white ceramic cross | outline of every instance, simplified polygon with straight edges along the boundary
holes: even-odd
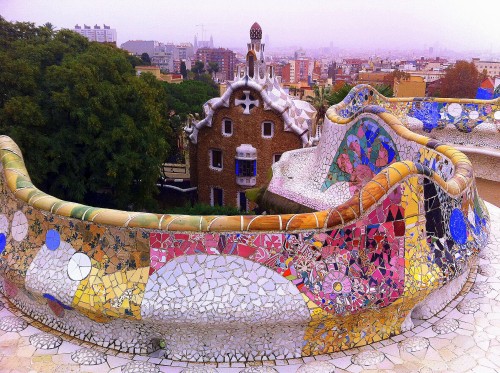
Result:
[[[245,105],[244,106],[244,110],[243,113],[246,114],[250,114],[250,105],[252,104],[255,106],[259,106],[259,100],[251,100],[250,97],[250,91],[247,90],[242,92],[246,95],[245,96],[244,100],[236,99],[235,100],[235,105],[237,106],[241,104]]]

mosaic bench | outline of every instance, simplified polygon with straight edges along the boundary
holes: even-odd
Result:
[[[420,121],[421,130],[429,133],[435,129],[443,129],[447,127],[453,127],[459,131],[466,133],[473,131],[478,126],[484,123],[491,123],[500,131],[500,98],[491,100],[423,97],[402,97],[388,98],[382,95],[370,85],[360,84],[353,88],[336,110],[337,119],[343,123],[350,120],[364,107],[374,105],[382,107],[388,112],[393,114],[407,126],[409,118],[414,118]]]
[[[437,144],[404,128],[394,116],[373,109],[359,114],[341,130],[333,125],[334,133],[325,134],[318,147],[304,150],[304,154],[312,154],[322,148],[325,152],[324,169],[333,176],[325,183],[334,185],[341,175],[332,162],[332,145],[340,133],[348,131],[371,148],[376,172],[355,173],[362,181],[325,209],[295,214],[248,216],[200,216],[166,215],[102,209],[59,200],[39,190],[31,183],[20,150],[9,137],[0,136],[1,175],[0,182],[0,289],[14,305],[35,319],[63,333],[103,346],[127,352],[148,353],[158,350],[158,355],[177,360],[230,362],[304,357],[337,351],[382,340],[411,327],[411,315],[426,317],[444,305],[442,301],[458,291],[477,252],[487,239],[489,228],[488,214],[476,190],[470,163],[464,155],[448,146]],[[292,153],[279,162],[280,168],[297,153]],[[342,157],[342,171],[349,163],[346,155]]]

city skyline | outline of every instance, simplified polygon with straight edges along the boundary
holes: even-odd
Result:
[[[28,21],[40,25],[50,21],[57,29],[66,28],[72,29],[76,25],[109,25],[117,30],[117,46],[129,40],[157,40],[163,42],[193,42],[195,34],[201,40],[207,40],[212,36],[216,47],[240,48],[246,43],[248,28],[255,20],[262,26],[264,35],[270,39],[268,49],[293,46],[308,48],[332,47],[350,50],[369,49],[403,50],[414,49],[440,48],[465,52],[479,50],[497,53],[500,45],[500,34],[495,31],[495,12],[484,11],[495,8],[495,0],[480,0],[475,2],[443,0],[439,2],[424,0],[418,2],[386,0],[383,7],[379,2],[365,0],[359,2],[312,0],[306,6],[294,1],[276,3],[257,0],[250,3],[231,3],[225,0],[217,0],[207,3],[173,7],[167,3],[151,2],[138,3],[127,0],[102,2],[95,0],[83,2],[56,0],[51,1],[35,0],[0,0],[2,15],[7,21]]]

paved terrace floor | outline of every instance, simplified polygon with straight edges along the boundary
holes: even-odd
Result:
[[[160,358],[153,353],[149,356],[127,354],[99,347],[62,335],[25,316],[14,308],[5,298],[0,298],[0,372],[60,372],[99,372],[126,373],[130,372],[235,373],[264,373],[383,372],[475,372],[479,373],[500,372],[500,208],[487,204],[491,216],[492,228],[491,242],[481,253],[464,289],[446,308],[430,320],[415,322],[416,328],[403,334],[371,345],[336,353],[307,358],[247,363],[196,364],[169,360]]]

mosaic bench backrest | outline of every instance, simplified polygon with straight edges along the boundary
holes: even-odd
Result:
[[[422,122],[424,131],[430,132],[434,129],[441,129],[449,125],[455,126],[461,132],[471,132],[475,127],[484,122],[490,122],[500,126],[500,98],[492,100],[463,99],[420,97],[387,98],[368,85],[356,85],[346,97],[335,109],[335,114],[331,113],[327,116],[338,115],[338,121],[345,123],[364,107],[370,105],[380,106],[396,116],[405,123],[407,116],[416,118]]]
[[[454,175],[454,165],[448,156],[430,147],[424,146],[399,134],[378,115],[386,111],[381,107],[370,105],[361,108],[348,124],[342,124],[330,121],[327,116],[324,121],[322,137],[317,147],[312,149],[305,149],[289,152],[283,156],[283,160],[273,165],[273,178],[267,190],[300,203],[313,209],[324,209],[347,202],[381,171],[391,165],[404,160],[413,162],[438,175],[446,182]]]

